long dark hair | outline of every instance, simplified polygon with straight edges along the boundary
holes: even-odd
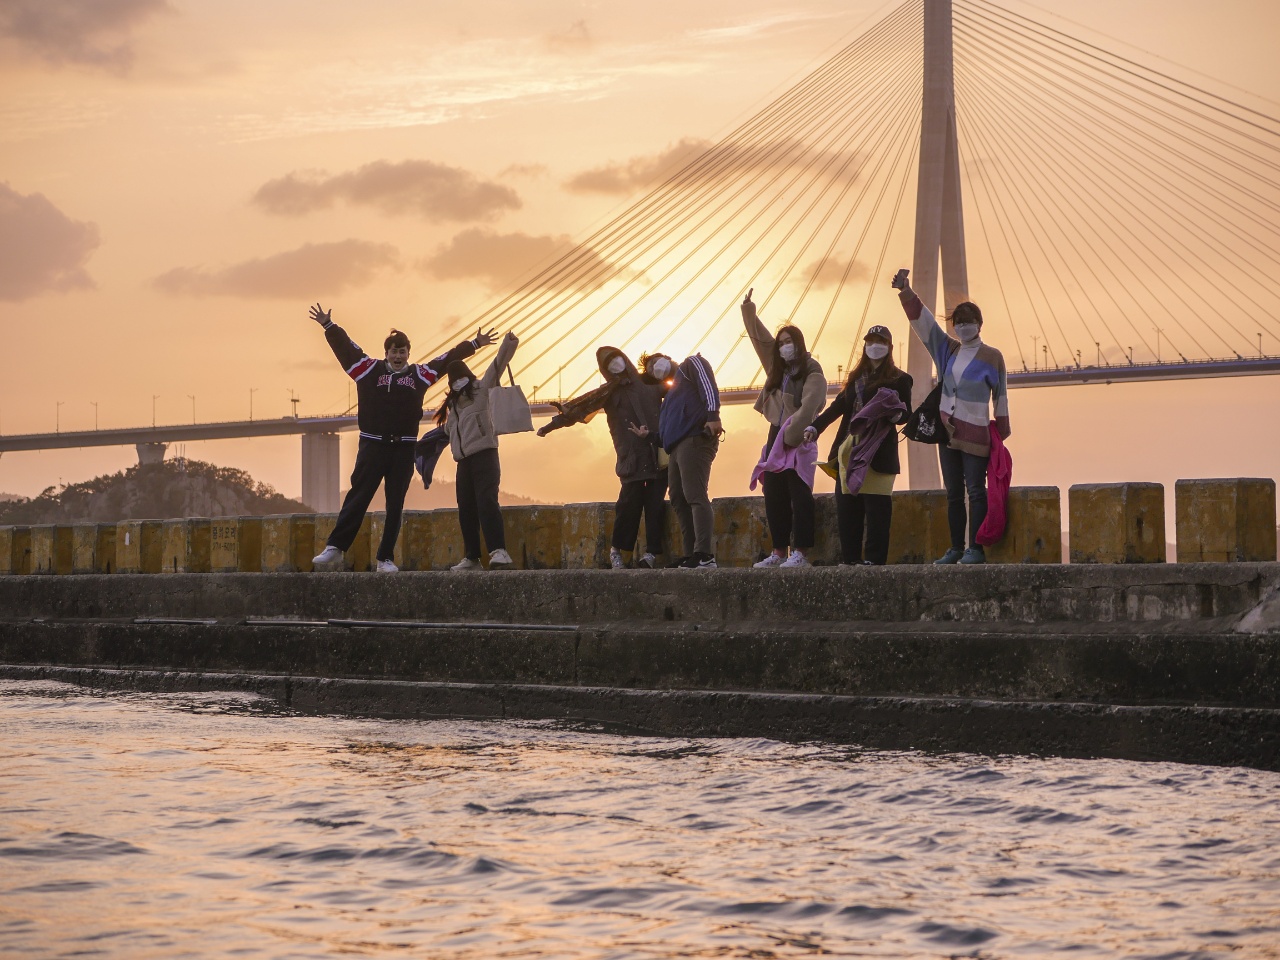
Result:
[[[467,385],[461,392],[472,398],[476,388],[476,379],[474,374],[463,360],[454,360],[449,363],[446,369],[446,385],[451,384],[454,380],[464,377],[470,378]],[[457,397],[454,391],[450,388],[445,398],[440,405],[434,419],[437,426],[442,427],[447,421],[451,405],[456,407]]]
[[[857,364],[850,369],[844,388],[848,395],[852,395],[855,388],[856,381],[865,373],[869,375],[867,390],[871,393],[895,380],[903,374],[894,361],[892,343],[888,344],[889,351],[879,364],[878,368],[873,366],[874,361],[866,355],[864,342],[864,350]]]
[[[802,375],[808,364],[808,355],[803,332],[798,328],[789,324],[781,327],[776,334],[772,349],[772,358],[771,371],[766,379],[765,386],[766,391],[777,390],[781,385],[789,364],[782,360],[777,339],[784,332],[789,334],[795,348],[795,361],[801,365]]]

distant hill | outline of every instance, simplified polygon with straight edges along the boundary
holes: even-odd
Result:
[[[429,489],[424,489],[419,476],[415,474],[406,497],[405,510],[429,510],[441,508],[457,509],[456,485],[451,481],[436,480]],[[506,506],[526,506],[542,504],[549,502],[524,497],[499,489],[499,504]],[[369,507],[369,511],[381,511],[385,509],[385,498],[381,486]],[[347,491],[344,489],[341,494],[345,497]]]
[[[163,519],[192,517],[249,516],[311,512],[303,503],[283,496],[268,485],[256,481],[245,471],[184,458],[178,458],[154,464],[141,464],[117,473],[62,487],[50,487],[34,498],[17,498],[0,503],[0,525],[87,522],[109,523],[129,519]]]

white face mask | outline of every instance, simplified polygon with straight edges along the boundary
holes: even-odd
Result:
[[[888,345],[879,343],[868,343],[865,348],[866,355],[874,360],[883,360],[888,354],[890,349]]]
[[[613,375],[618,375],[623,373],[626,368],[626,361],[619,356],[612,359],[607,366],[608,372]]]
[[[980,329],[979,325],[974,323],[963,323],[955,325],[954,329],[957,336],[963,343],[968,343],[974,340],[978,337]]]
[[[795,358],[795,347],[793,343],[787,343],[779,346],[779,354],[783,361],[789,363]]]
[[[454,392],[459,392],[465,388],[470,382],[470,378],[463,377],[451,383],[451,390]]]
[[[655,377],[660,380],[665,380],[672,373],[672,362],[665,358],[661,358],[653,363],[652,372]]]

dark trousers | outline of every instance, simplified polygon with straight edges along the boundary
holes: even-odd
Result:
[[[976,546],[976,534],[987,514],[986,478],[989,458],[953,449],[944,444],[939,446],[940,467],[948,501],[948,521],[952,549],[965,549],[966,518],[968,522],[968,546]],[[967,519],[965,499],[967,494],[968,500]]]
[[[380,484],[385,482],[386,518],[382,540],[376,555],[377,560],[392,560],[401,524],[404,500],[414,472],[414,444],[410,442],[385,443],[361,437],[351,479],[351,485],[327,544],[346,552],[354,541],[369,505]]]
[[[505,532],[498,499],[501,472],[498,449],[492,448],[468,456],[457,463],[456,482],[459,521],[464,543],[465,557],[479,561],[481,554],[480,536],[482,528],[486,546],[490,552],[500,548],[505,549]]]
[[[884,565],[887,561],[892,513],[892,496],[863,494],[851,495],[837,489],[835,495],[838,529],[843,563],[861,563],[864,558],[864,531],[865,535],[865,559],[876,565]]]
[[[765,473],[761,475],[767,521],[775,551],[785,551],[789,544],[802,551],[810,549],[814,545],[815,508],[812,490],[793,469],[778,473]],[[779,432],[779,426],[772,426],[767,441],[767,449],[771,449]]]
[[[665,501],[669,473],[664,469],[653,479],[623,482],[615,509],[615,521],[612,542],[614,549],[630,551],[636,547],[642,514],[645,520],[647,552],[656,556],[664,553]]]

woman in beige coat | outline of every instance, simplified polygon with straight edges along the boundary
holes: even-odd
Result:
[[[779,441],[787,447],[799,447],[804,441],[804,432],[825,405],[827,383],[821,367],[806,351],[803,333],[796,326],[784,325],[772,336],[758,316],[749,291],[741,306],[744,326],[766,374],[766,382],[754,406],[771,424],[764,455]],[[805,554],[814,545],[814,502],[812,488],[793,468],[776,473],[765,472],[761,477],[767,518],[774,551],[754,566],[760,568],[810,566]]]
[[[499,385],[500,378],[515,353],[519,341],[513,333],[508,333],[501,343],[494,360],[482,378],[478,380],[463,361],[454,361],[446,367],[450,393],[436,416],[436,423],[447,430],[452,454],[457,464],[456,487],[459,521],[464,543],[464,558],[450,569],[457,571],[482,570],[480,536],[482,528],[489,555],[489,569],[510,568],[514,563],[505,548],[505,533],[498,497],[501,472],[497,437],[490,407],[490,391]]]

